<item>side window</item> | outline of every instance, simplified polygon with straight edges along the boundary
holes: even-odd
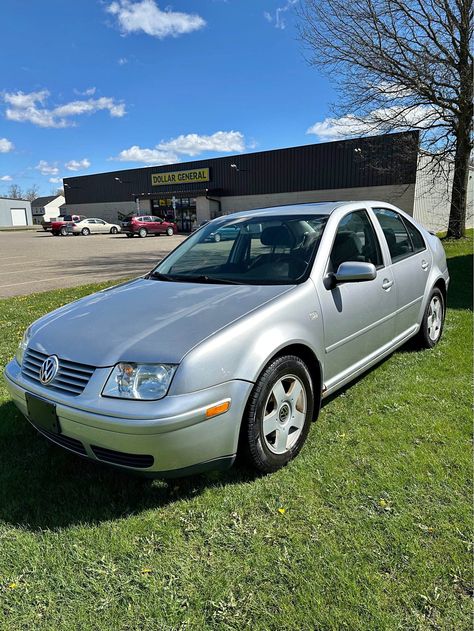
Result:
[[[339,224],[336,234],[330,258],[330,267],[332,272],[336,272],[341,263],[351,261],[357,261],[373,263],[377,267],[382,267],[383,263],[380,248],[376,234],[366,211],[364,210],[359,210],[350,213],[343,218]]]
[[[419,231],[411,222],[404,218],[404,222],[411,240],[415,253],[417,253],[426,249],[426,246],[423,237]]]
[[[391,256],[393,262],[406,258],[414,253],[413,246],[404,223],[400,215],[394,211],[382,208],[373,208],[374,212],[379,222],[384,233]]]

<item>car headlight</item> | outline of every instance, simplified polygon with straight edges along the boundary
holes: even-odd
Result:
[[[21,366],[23,361],[24,354],[26,350],[29,340],[31,336],[31,327],[28,327],[24,333],[22,338],[19,343],[16,353],[15,357],[19,365]]]
[[[108,379],[103,391],[103,396],[119,398],[146,400],[155,400],[163,398],[167,392],[173,375],[176,369],[176,365],[162,364],[138,364],[121,362],[114,367]]]

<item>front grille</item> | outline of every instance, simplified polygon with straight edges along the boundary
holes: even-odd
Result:
[[[88,383],[95,369],[91,366],[63,359],[59,359],[59,370],[55,377],[46,387],[53,390],[75,396],[81,394]],[[22,374],[32,380],[42,385],[39,378],[39,372],[42,364],[50,355],[28,348],[25,353],[22,364]]]
[[[118,465],[136,468],[150,468],[154,463],[154,459],[152,455],[130,454],[91,445],[91,449],[99,460]]]
[[[62,434],[54,434],[47,431],[42,428],[35,428],[41,433],[52,442],[56,443],[63,447],[82,455],[87,455],[86,449],[83,444],[79,441],[73,438],[66,436]]]

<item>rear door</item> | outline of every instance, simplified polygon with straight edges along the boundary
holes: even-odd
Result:
[[[348,212],[340,221],[333,238],[331,251],[323,277],[317,280],[318,292],[321,302],[324,331],[325,361],[325,381],[328,389],[335,387],[378,355],[383,347],[390,344],[394,336],[394,313],[396,309],[396,295],[393,289],[393,275],[384,258],[377,234],[366,208]],[[332,278],[340,264],[349,261],[358,261],[374,263],[378,276],[373,280],[335,284]]]
[[[432,257],[419,230],[408,220],[394,210],[382,207],[373,207],[372,209],[382,229],[391,258],[391,263],[390,267],[393,274],[396,288],[398,306],[395,325],[397,335],[409,334],[416,327],[421,315],[421,308],[432,261]]]
[[[94,234],[98,232],[98,227],[96,224],[96,220],[92,218],[93,219],[88,219],[83,222],[84,223],[84,227],[88,228],[92,234]]]

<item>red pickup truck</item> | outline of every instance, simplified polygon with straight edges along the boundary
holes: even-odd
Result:
[[[71,215],[66,215],[58,217],[59,218],[51,223],[51,231],[53,236],[66,236],[72,232],[68,229],[68,224],[81,221],[87,217],[80,215],[73,214]]]

